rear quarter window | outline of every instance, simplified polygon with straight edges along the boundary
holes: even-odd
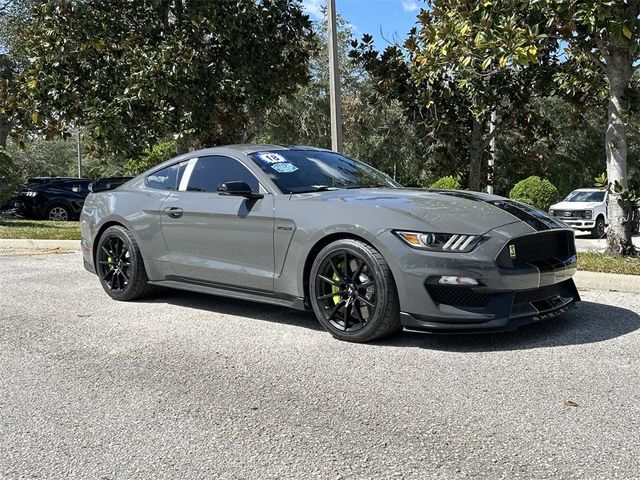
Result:
[[[176,185],[179,165],[176,164],[169,167],[157,171],[146,177],[146,185],[150,188],[161,190],[176,190]]]

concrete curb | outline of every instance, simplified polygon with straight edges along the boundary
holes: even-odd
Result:
[[[576,284],[578,289],[587,290],[595,290],[614,291],[634,293],[640,293],[640,276],[583,271],[578,271],[574,278]]]
[[[0,239],[0,248],[21,249],[56,249],[74,251],[81,251],[80,240],[48,240],[26,239]]]

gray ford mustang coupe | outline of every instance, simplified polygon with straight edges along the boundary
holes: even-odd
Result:
[[[363,343],[403,328],[413,331],[442,332],[478,332],[508,330],[560,314],[580,298],[573,281],[577,261],[573,230],[541,211],[501,197],[465,191],[405,189],[389,177],[367,165],[334,152],[317,148],[262,145],[242,145],[207,149],[179,156],[155,167],[114,190],[89,194],[81,216],[82,246],[86,270],[96,273],[107,294],[117,300],[131,300],[145,296],[154,285],[312,310],[323,327],[339,339]]]

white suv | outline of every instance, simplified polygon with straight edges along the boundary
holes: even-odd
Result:
[[[557,217],[570,226],[578,230],[590,231],[592,238],[601,238],[605,236],[608,221],[607,208],[608,193],[604,190],[593,188],[586,188],[574,190],[561,202],[551,206],[549,212],[552,216]]]

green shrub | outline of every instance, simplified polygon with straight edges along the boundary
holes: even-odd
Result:
[[[176,156],[176,144],[173,140],[157,144],[150,149],[145,150],[143,154],[139,157],[128,160],[124,163],[124,167],[128,175],[135,176],[175,156]]]
[[[510,192],[509,198],[523,202],[548,212],[549,207],[556,202],[559,196],[558,190],[552,183],[545,179],[544,180],[537,176],[531,176],[517,183]]]
[[[461,185],[457,177],[451,176],[447,176],[439,179],[431,184],[430,187],[432,189],[461,189]]]

